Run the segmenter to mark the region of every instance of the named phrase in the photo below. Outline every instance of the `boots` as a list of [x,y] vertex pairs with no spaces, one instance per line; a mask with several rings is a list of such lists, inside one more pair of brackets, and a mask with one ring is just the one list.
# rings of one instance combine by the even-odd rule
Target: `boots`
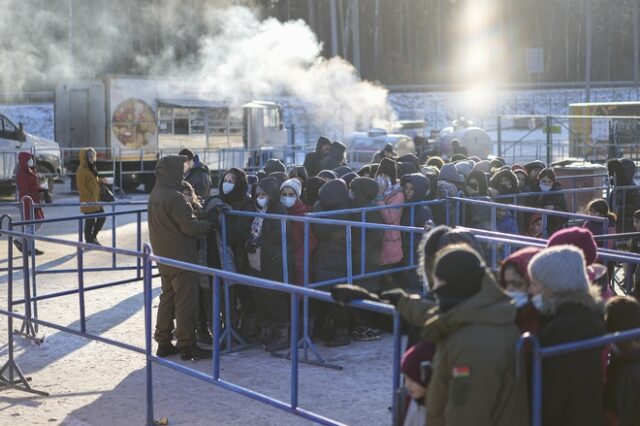
[[288,348],[290,344],[289,339],[289,329],[288,324],[275,324],[273,328],[273,339],[268,343],[264,347],[267,352],[276,352],[284,350]]
[[173,344],[169,343],[168,345],[159,345],[156,352],[156,356],[163,358],[180,353],[180,349],[179,349],[175,346]]
[[196,330],[197,340],[200,344],[201,343],[208,345],[212,345],[213,343],[213,339],[211,334],[206,324],[207,323],[203,324],[200,324],[197,328]]
[[182,360],[191,360],[196,361],[202,359],[208,359],[212,358],[212,351],[210,350],[203,349],[194,344],[193,346],[189,347],[185,347],[180,349],[180,355]]

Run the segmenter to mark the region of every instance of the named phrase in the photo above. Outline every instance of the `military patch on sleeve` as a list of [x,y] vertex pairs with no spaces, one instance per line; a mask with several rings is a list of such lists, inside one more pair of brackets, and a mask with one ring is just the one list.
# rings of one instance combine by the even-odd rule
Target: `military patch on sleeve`
[[470,366],[461,365],[459,366],[454,366],[452,372],[452,377],[455,378],[466,378],[470,377],[471,372],[470,371]]

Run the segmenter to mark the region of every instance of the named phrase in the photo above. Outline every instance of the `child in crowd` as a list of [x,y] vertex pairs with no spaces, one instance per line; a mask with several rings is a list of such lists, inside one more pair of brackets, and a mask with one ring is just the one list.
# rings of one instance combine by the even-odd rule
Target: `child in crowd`
[[431,365],[435,352],[435,345],[429,342],[421,341],[408,349],[404,354],[401,361],[401,369],[404,379],[404,386],[409,398],[408,404],[403,417],[402,426],[424,426],[426,423],[426,409],[425,404],[428,386],[431,374]]
[[528,228],[528,232],[526,235],[531,237],[538,238],[543,238],[543,226],[542,215],[536,213],[531,216],[529,222]]
[[[616,343],[608,370],[604,393],[604,402],[607,418],[613,418],[609,424],[614,424],[620,426],[635,426],[640,425],[640,337],[626,341]],[[608,332],[620,332],[635,329],[640,329],[640,303],[633,298],[617,296],[607,301],[605,319]]]
[[529,277],[527,268],[530,261],[541,249],[533,247],[526,247],[513,253],[502,262],[499,273],[500,284],[506,294],[512,298],[517,308],[516,317],[516,323],[522,333],[529,332],[536,335],[539,330],[538,313],[531,301],[528,294],[528,290],[530,285]]
[[[590,201],[586,207],[587,213],[591,216],[603,217],[608,219],[608,223],[606,225],[606,231],[602,222],[588,221],[584,223],[583,227],[589,229],[593,235],[613,234],[616,233],[616,225],[617,215],[609,210],[608,203],[603,199],[595,199]],[[609,241],[598,242],[598,247],[603,247],[609,249],[613,249],[613,240],[607,240]]]

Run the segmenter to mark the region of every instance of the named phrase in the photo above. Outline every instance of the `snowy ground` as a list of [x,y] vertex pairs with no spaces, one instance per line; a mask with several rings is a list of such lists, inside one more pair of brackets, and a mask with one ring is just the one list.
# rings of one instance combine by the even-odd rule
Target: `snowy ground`
[[[48,397],[33,396],[14,390],[0,392],[0,424],[126,425],[145,423],[145,363],[142,355],[46,328],[40,328],[39,335],[45,335],[44,344],[38,346],[20,337],[16,338],[16,361],[26,374],[32,377],[32,387],[51,393]],[[329,360],[344,367],[342,371],[300,364],[300,406],[348,424],[390,424],[392,339],[386,334],[380,342],[355,343],[345,348],[329,349],[319,346],[321,353]],[[158,366],[154,366],[155,418],[168,417],[171,425],[230,424],[275,425],[311,423],[261,403]],[[87,331],[142,347],[144,343],[142,282],[89,292],[86,296]],[[276,358],[257,348],[221,356],[222,378],[287,402],[290,395],[290,363]],[[73,295],[39,302],[40,319],[79,329],[78,297]],[[45,254],[37,258],[38,267],[44,270],[75,268],[77,260],[74,248],[38,243]],[[38,276],[38,294],[77,288],[77,274]],[[117,246],[135,249],[135,220],[121,218],[117,223]],[[44,225],[40,230],[41,234],[77,241],[77,222]],[[86,273],[85,286],[132,277],[133,272]],[[111,264],[111,256],[104,253],[87,252],[84,261],[85,267]],[[7,323],[0,317],[0,355],[3,364],[7,355]],[[77,195],[69,192],[66,186],[56,185],[56,201],[77,201]],[[76,206],[46,211],[47,218],[78,215]],[[6,273],[0,274],[0,306],[6,306]],[[0,264],[7,266],[7,238],[0,240]],[[211,363],[207,361],[183,364],[211,373]],[[158,278],[154,282],[153,319],[157,307],[160,283]],[[103,242],[111,240],[111,219],[100,236]],[[15,277],[16,298],[21,298],[21,273]],[[0,202],[0,214],[17,214],[14,209]],[[134,264],[130,259],[118,258],[118,265]],[[147,241],[146,224],[143,224],[143,241]],[[132,198],[143,200],[146,196],[139,194]]]

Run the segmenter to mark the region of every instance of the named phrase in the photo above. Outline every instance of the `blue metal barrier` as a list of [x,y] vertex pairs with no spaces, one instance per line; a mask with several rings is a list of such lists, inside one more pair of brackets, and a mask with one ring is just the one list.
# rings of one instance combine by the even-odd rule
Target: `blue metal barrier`
[[[0,314],[7,315],[8,327],[8,349],[9,359],[0,371],[0,388],[12,388],[40,395],[48,395],[31,387],[29,380],[22,373],[14,358],[14,345],[13,318],[19,319],[29,324],[38,324],[48,327],[136,352],[146,354],[146,424],[153,425],[153,399],[152,364],[156,363],[232,391],[321,424],[336,425],[341,423],[310,411],[298,407],[298,365],[299,360],[297,335],[299,316],[299,297],[312,298],[330,303],[335,303],[327,292],[262,279],[188,263],[153,255],[147,243],[141,252],[109,247],[105,247],[2,229],[2,234],[8,236],[9,258],[10,265],[7,290],[7,310],[0,309]],[[87,332],[84,315],[83,293],[88,290],[79,278],[78,290],[71,293],[63,292],[51,297],[57,297],[75,293],[79,296],[80,330],[74,329],[13,312],[13,307],[18,304],[13,298],[13,238],[20,238],[73,247],[79,251],[94,250],[141,258],[143,267],[143,277],[145,320],[145,349]],[[291,293],[291,397],[290,402],[281,401],[240,386],[220,378],[221,333],[219,292],[221,280],[225,280],[255,287]],[[212,295],[214,310],[214,344],[212,364],[212,374],[206,374],[170,360],[159,358],[152,353],[151,323],[152,303],[152,262],[198,273],[214,276],[214,291]],[[399,362],[401,345],[400,316],[391,305],[367,301],[354,301],[348,306],[380,313],[393,315],[394,344],[393,358],[392,397],[400,386]],[[394,398],[393,403],[394,419],[400,409]]]

